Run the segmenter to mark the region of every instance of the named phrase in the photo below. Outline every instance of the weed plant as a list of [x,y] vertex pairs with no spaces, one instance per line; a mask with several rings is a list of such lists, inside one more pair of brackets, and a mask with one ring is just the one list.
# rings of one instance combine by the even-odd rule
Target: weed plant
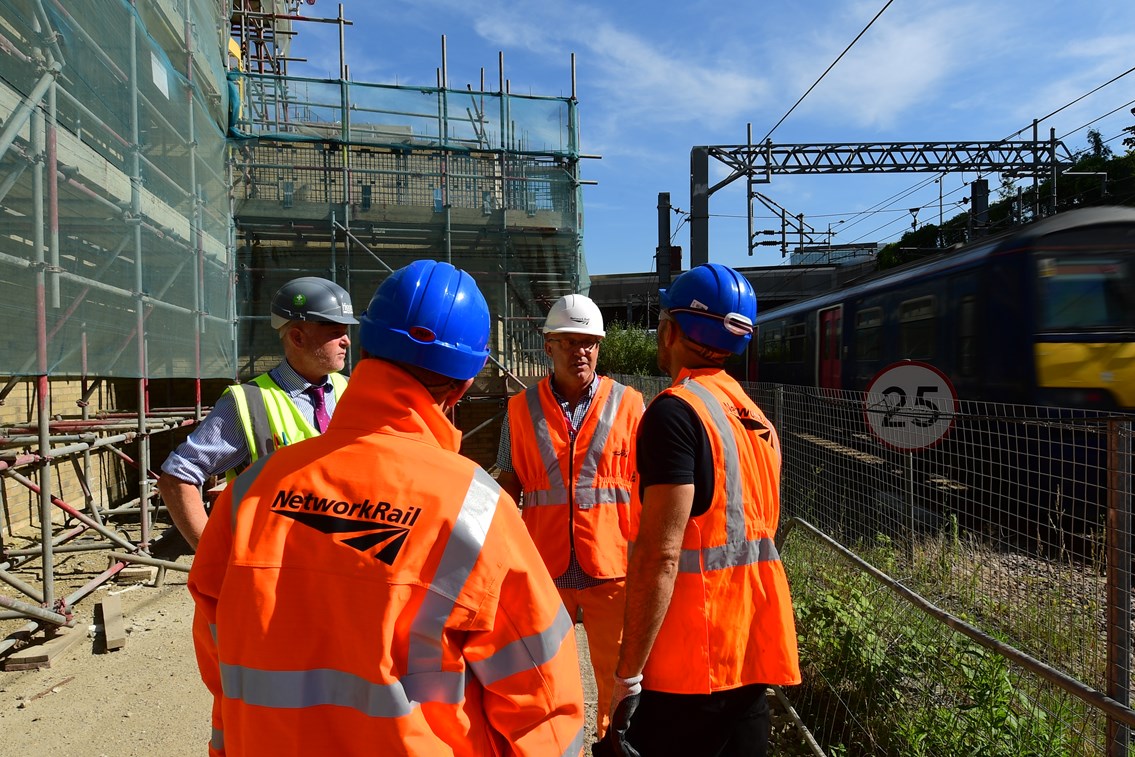
[[[986,755],[991,757],[1099,754],[1106,726],[1098,712],[930,617],[799,529],[784,550],[796,611],[804,684],[786,693],[828,755]],[[916,584],[936,583],[944,596],[961,588],[955,582],[955,559],[971,549],[949,525],[937,539],[920,546],[912,571],[908,550],[883,537],[858,548],[868,562],[892,576],[901,574]],[[961,583],[974,581],[973,576],[960,576]],[[980,584],[966,588],[980,594]]]
[[597,371],[602,375],[619,374],[631,376],[661,376],[662,372],[657,365],[657,346],[655,334],[644,329],[615,322],[607,326],[596,367]]

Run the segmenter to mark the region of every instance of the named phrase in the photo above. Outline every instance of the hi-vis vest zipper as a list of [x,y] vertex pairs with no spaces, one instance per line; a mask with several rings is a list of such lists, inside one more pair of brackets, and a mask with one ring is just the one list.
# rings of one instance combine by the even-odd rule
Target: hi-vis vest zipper
[[626,536],[629,526],[629,506],[636,479],[634,439],[643,404],[641,393],[605,377],[597,377],[598,384],[591,404],[574,440],[548,378],[509,399],[509,414],[513,466],[524,490],[523,519],[553,578],[567,570],[573,543],[577,560],[586,573],[595,578],[619,578],[626,575]]

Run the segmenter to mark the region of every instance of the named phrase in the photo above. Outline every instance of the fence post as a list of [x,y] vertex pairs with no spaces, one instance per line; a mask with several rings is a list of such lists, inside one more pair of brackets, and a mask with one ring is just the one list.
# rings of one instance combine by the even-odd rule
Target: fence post
[[[783,420],[784,414],[783,410],[784,400],[784,385],[780,384],[774,384],[774,406],[772,409],[773,423],[776,434],[781,438],[782,452],[783,455],[783,438],[780,436],[784,433]],[[782,461],[781,476],[779,482],[779,489],[778,494],[783,502],[784,490],[783,459]]]
[[[1131,425],[1129,421],[1109,420],[1107,428],[1108,504],[1107,618],[1107,669],[1109,697],[1126,706],[1130,704],[1130,694],[1132,557],[1131,550]],[[1108,744],[1110,757],[1127,757],[1130,732],[1126,726],[1109,717],[1108,722]]]
[[916,551],[915,547],[916,533],[916,506],[914,490],[914,451],[908,451],[905,455],[905,467],[906,479],[905,491],[910,519],[909,524],[910,532],[908,551],[910,569],[914,570]]

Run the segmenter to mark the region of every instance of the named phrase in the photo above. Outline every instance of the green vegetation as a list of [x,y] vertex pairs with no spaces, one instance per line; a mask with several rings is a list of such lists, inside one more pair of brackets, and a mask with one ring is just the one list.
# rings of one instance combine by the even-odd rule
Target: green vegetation
[[[785,692],[826,752],[833,755],[985,755],[989,757],[1075,755],[1098,752],[1103,726],[1099,714],[1045,681],[1011,664],[1008,659],[975,643],[922,612],[818,542],[795,530],[784,555],[792,586],[804,683]],[[898,548],[884,536],[856,547],[857,554],[884,571],[924,586],[935,575],[949,594],[950,570],[943,563],[944,554],[958,549],[957,534],[948,532],[928,546],[934,554],[924,552],[917,578],[911,577],[906,545]]]
[[616,322],[607,325],[606,335],[602,342],[597,363],[597,372],[604,375],[617,374],[644,376],[656,376],[663,375],[657,366],[657,346],[654,332]]
[[[1120,205],[1135,206],[1135,125],[1124,130],[1132,135],[1122,142],[1130,150],[1124,155],[1116,157],[1097,131],[1088,130],[1088,147],[1080,152],[1078,160],[1057,178],[1055,185],[1055,203],[1058,210],[1097,205]],[[878,268],[884,269],[903,264],[967,240],[971,223],[969,212],[963,212],[943,222],[939,240],[939,226],[926,224],[905,234],[897,241],[883,247],[878,254]],[[1018,195],[1011,181],[1003,180],[995,201],[990,201],[986,224],[989,234],[1009,229],[1018,217],[1028,217],[1034,204],[1046,209],[1053,204],[1053,183],[1051,179],[1040,182],[1035,190],[1030,185]]]

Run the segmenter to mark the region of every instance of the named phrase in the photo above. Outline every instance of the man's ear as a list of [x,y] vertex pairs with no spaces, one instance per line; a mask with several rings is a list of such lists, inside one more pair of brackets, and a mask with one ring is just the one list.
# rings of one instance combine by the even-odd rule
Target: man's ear
[[472,378],[460,383],[454,382],[452,389],[448,392],[443,400],[442,405],[443,410],[446,411],[454,407],[474,383],[474,378]]
[[297,323],[291,326],[286,333],[285,340],[292,346],[296,348],[302,348],[304,344],[305,334],[301,325]]
[[550,340],[545,339],[544,344],[543,344],[545,352],[548,357],[553,357],[553,353]]

